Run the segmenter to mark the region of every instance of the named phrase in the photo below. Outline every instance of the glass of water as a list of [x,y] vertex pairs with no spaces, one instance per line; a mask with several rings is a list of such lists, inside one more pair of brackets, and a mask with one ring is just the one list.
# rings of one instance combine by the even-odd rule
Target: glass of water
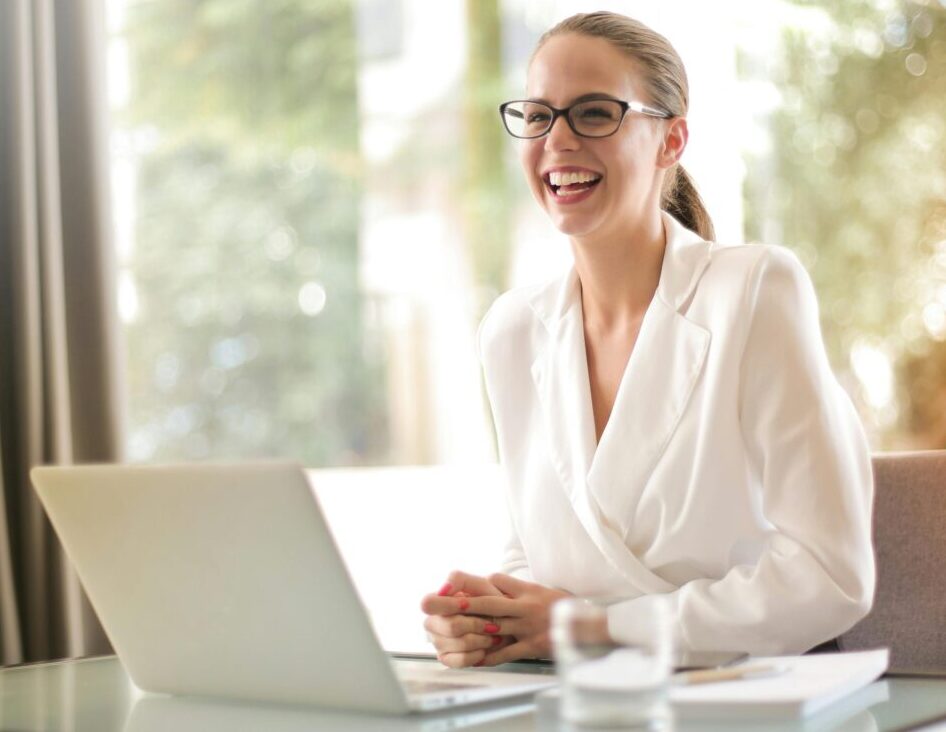
[[557,670],[561,683],[560,715],[564,720],[580,726],[658,729],[666,726],[670,719],[668,693],[673,660],[673,640],[671,606],[667,598],[652,596],[646,601],[650,610],[635,629],[634,638],[617,640],[610,637],[607,628],[607,604],[596,600],[571,598],[558,601],[553,605],[551,631]]

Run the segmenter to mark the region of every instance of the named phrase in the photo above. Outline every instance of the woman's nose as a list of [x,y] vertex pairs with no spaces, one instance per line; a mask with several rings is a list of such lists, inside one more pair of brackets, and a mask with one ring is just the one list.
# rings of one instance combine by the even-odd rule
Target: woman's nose
[[570,127],[567,119],[563,116],[559,116],[553,123],[551,128],[546,136],[546,149],[555,151],[560,150],[568,150],[575,149],[580,146],[580,138]]

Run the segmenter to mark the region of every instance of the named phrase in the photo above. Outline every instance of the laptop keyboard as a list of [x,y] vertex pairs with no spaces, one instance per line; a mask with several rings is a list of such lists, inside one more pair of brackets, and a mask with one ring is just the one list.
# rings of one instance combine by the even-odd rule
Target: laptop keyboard
[[405,690],[411,694],[423,694],[427,693],[452,691],[473,688],[484,685],[477,683],[456,683],[432,681],[428,681],[413,679],[402,679],[401,683]]

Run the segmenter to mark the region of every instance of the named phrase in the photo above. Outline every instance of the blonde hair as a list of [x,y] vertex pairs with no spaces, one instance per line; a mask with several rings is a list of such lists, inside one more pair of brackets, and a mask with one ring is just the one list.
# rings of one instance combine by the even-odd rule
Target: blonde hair
[[[650,103],[676,117],[685,117],[688,110],[688,83],[685,69],[679,55],[667,39],[637,20],[616,13],[600,11],[573,15],[561,21],[541,36],[533,53],[533,58],[547,41],[555,36],[573,33],[604,39],[635,61],[643,72]],[[678,162],[666,173],[661,194],[660,207],[678,219],[683,225],[699,234],[704,239],[712,241],[715,237],[712,221],[692,180]]]

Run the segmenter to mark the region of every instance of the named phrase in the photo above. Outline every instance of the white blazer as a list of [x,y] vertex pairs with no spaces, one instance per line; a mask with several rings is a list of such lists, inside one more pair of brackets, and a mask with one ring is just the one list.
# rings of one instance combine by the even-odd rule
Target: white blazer
[[506,481],[513,529],[503,568],[506,573],[581,595],[613,598],[608,622],[613,636],[631,640],[653,594],[667,595],[673,602],[677,643],[686,650],[727,649],[759,654],[799,653],[838,635],[864,616],[871,606],[875,577],[871,540],[872,477],[868,446],[854,407],[832,374],[822,341],[815,292],[805,269],[788,249],[769,245],[723,246],[705,241],[664,213],[667,244],[657,291],[647,310],[600,443],[596,442],[584,340],[580,285],[574,270],[549,285],[513,289],[496,300],[481,324],[478,341]]

